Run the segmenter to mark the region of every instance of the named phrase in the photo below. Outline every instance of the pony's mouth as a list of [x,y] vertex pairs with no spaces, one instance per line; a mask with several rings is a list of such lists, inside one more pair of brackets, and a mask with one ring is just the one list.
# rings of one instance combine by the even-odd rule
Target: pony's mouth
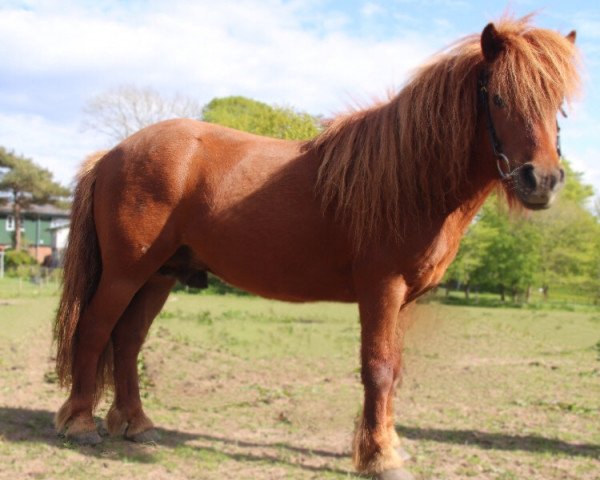
[[550,208],[553,202],[553,198],[546,202],[542,202],[538,203],[530,202],[521,198],[519,200],[524,207],[530,210],[544,210]]
[[529,210],[542,210],[550,208],[553,204],[564,183],[562,179],[556,183],[549,185],[547,181],[545,181],[540,185],[534,185],[534,189],[530,187],[532,186],[524,180],[524,175],[520,175],[515,179],[515,183],[513,184],[514,192],[522,205]]

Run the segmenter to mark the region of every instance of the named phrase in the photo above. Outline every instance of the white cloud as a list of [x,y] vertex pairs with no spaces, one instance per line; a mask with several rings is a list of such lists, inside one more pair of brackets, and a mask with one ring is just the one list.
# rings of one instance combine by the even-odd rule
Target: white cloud
[[[245,0],[146,2],[41,0],[4,3],[0,8],[0,113],[0,144],[34,159],[51,169],[64,182],[69,181],[84,156],[102,146],[96,137],[80,133],[81,110],[87,98],[120,84],[148,85],[168,94],[178,91],[203,103],[217,96],[240,94],[268,102],[287,105],[316,114],[330,115],[344,109],[349,104],[384,96],[389,89],[400,85],[410,70],[423,62],[429,54],[440,49],[455,27],[445,22],[421,35],[403,28],[396,35],[383,40],[348,29],[350,20],[344,12],[328,12],[325,16],[315,0]],[[578,138],[577,128],[564,126],[565,150],[575,163],[583,162],[591,151],[575,150],[580,144],[569,145],[568,137]],[[380,13],[377,1],[367,1],[362,4],[366,12],[375,17]],[[595,124],[586,116],[580,132]],[[409,11],[401,23],[411,26]],[[462,3],[449,0],[455,8]],[[389,9],[392,17],[400,14]]]
[[[118,83],[151,83],[161,87],[189,90],[202,88],[204,97],[212,97],[215,91],[239,91],[273,101],[286,101],[313,112],[333,107],[340,101],[339,91],[351,91],[369,95],[386,88],[394,77],[403,76],[407,69],[419,63],[432,48],[423,41],[412,39],[398,39],[385,42],[352,38],[332,28],[323,36],[302,27],[295,8],[276,1],[223,1],[209,4],[176,3],[169,12],[159,8],[123,20],[124,12],[101,17],[77,10],[73,12],[4,11],[0,19],[0,60],[3,65],[10,65],[10,71],[22,75],[96,77],[95,83],[101,86]],[[316,83],[321,86],[321,94],[313,88]]]
[[346,21],[342,13],[323,18],[311,14],[310,3],[273,0],[224,0],[217,2],[151,2],[143,9],[136,2],[16,2],[0,7],[0,63],[4,67],[0,82],[0,144],[33,158],[52,170],[61,181],[69,181],[82,157],[100,146],[98,140],[80,133],[81,110],[86,99],[119,84],[150,85],[167,93],[178,91],[204,103],[216,96],[241,94],[269,102],[288,105],[313,113],[331,114],[345,108],[352,98],[370,98],[384,93],[404,79],[407,71],[418,64],[439,45],[431,45],[415,36],[381,41],[355,38],[341,31]]
[[77,125],[70,124],[60,125],[49,122],[39,115],[17,114],[10,115],[0,114],[0,144],[19,155],[34,159],[36,163],[52,171],[55,178],[64,184],[70,184],[80,164],[87,155],[102,148],[102,139],[92,134],[81,133]]

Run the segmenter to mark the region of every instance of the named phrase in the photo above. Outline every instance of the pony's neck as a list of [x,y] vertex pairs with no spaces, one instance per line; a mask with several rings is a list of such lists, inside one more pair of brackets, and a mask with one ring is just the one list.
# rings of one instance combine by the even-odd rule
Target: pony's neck
[[500,180],[496,169],[495,162],[486,132],[483,131],[482,122],[479,121],[476,131],[476,137],[478,140],[474,143],[472,153],[470,156],[460,195],[450,202],[447,215],[452,216],[464,224],[464,229],[468,226],[489,195],[500,186]]

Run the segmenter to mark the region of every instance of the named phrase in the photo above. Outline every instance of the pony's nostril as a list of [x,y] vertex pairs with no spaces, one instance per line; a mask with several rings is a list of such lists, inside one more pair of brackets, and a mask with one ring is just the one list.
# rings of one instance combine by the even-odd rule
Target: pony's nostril
[[550,182],[550,188],[553,189],[558,186],[559,186],[563,183],[565,178],[565,174],[564,169],[560,168],[559,168],[551,175]]
[[533,190],[535,190],[537,186],[537,179],[534,170],[534,166],[530,164],[524,164],[521,169],[521,175],[525,185]]

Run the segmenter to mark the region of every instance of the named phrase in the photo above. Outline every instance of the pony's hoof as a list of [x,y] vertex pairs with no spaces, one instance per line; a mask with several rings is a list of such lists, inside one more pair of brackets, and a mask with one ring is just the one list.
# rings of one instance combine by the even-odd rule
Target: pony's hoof
[[401,468],[395,469],[385,471],[378,474],[374,476],[374,480],[415,480],[415,478],[408,470]]
[[402,447],[398,447],[397,446],[396,451],[402,460],[404,462],[405,462],[411,459],[411,455],[404,449]]
[[94,446],[102,443],[102,439],[97,431],[91,431],[87,432],[84,432],[71,435],[67,434],[66,437],[67,440],[72,443],[81,446]]
[[150,429],[140,432],[130,436],[126,434],[125,437],[128,440],[137,443],[154,443],[159,442],[160,436],[156,429],[150,427]]

